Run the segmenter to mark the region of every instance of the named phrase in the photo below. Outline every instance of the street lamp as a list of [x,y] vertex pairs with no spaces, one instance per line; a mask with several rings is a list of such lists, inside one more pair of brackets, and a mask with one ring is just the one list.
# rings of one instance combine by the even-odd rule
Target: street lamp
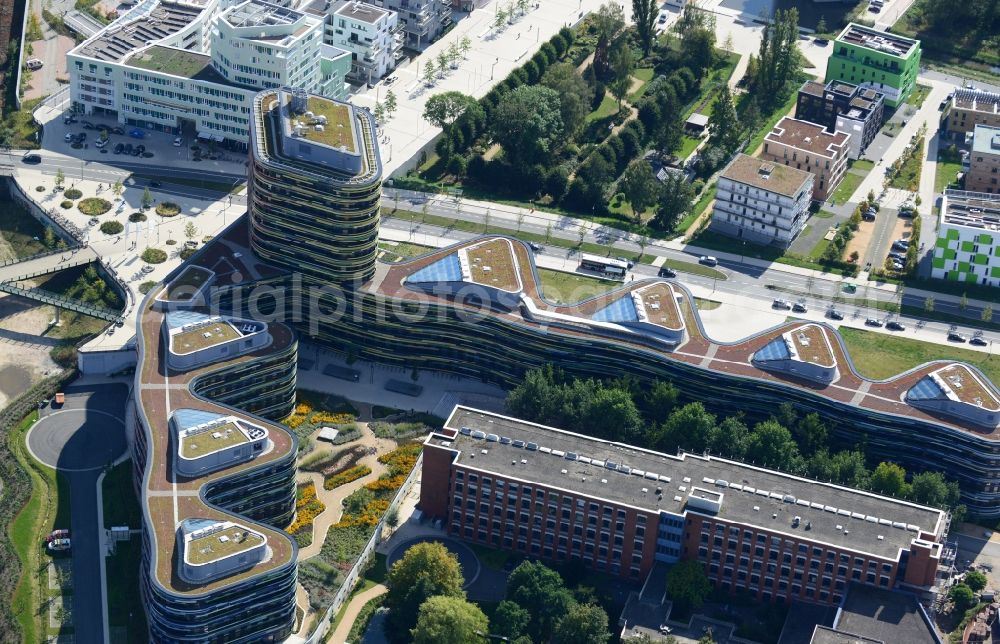
[[490,80],[494,80],[494,72],[496,64],[498,64],[499,60],[499,57],[496,57],[496,61],[492,64],[491,69],[491,76]]

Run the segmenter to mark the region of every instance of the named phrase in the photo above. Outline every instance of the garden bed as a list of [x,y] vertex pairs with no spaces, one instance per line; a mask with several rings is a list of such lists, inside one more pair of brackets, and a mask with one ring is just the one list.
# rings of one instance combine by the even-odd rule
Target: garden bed
[[296,499],[296,519],[285,531],[294,537],[300,548],[306,547],[312,543],[314,518],[327,509],[325,505],[317,498],[315,486],[312,482],[297,486]]
[[80,201],[77,208],[84,214],[91,216],[98,216],[104,214],[110,210],[113,205],[108,201],[100,198],[92,197]]

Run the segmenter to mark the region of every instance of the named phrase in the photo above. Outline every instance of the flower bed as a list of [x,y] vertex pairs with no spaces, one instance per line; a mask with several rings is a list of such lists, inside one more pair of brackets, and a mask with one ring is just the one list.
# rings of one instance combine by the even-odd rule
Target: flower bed
[[142,260],[150,264],[159,264],[165,262],[167,258],[167,253],[161,249],[151,248],[146,248],[141,255]]
[[113,220],[102,222],[100,229],[101,232],[108,235],[113,235],[121,233],[124,229],[123,223]]
[[295,538],[300,548],[307,546],[312,542],[312,528],[314,519],[327,508],[317,497],[315,486],[312,482],[297,487],[296,513],[295,521],[285,530]]
[[351,406],[341,399],[319,394],[317,399],[299,392],[299,400],[292,414],[285,418],[282,423],[294,432],[304,444],[304,439],[321,427],[331,426],[341,431],[335,443],[341,444],[360,437],[360,430],[354,423],[356,419],[356,411],[347,411]]
[[74,200],[78,199],[82,197],[82,191],[75,188],[71,188],[67,189],[63,192],[63,196],[67,199]]
[[331,490],[366,476],[372,472],[371,468],[362,464],[340,472],[328,478],[324,482],[324,489]]
[[112,205],[109,201],[99,198],[94,197],[90,198],[84,199],[78,203],[78,209],[83,213],[90,216],[98,216],[104,214],[110,210]]
[[305,457],[300,461],[299,468],[305,471],[320,472],[325,476],[329,476],[358,464],[368,451],[364,446],[358,445],[332,453],[316,452]]
[[133,212],[135,213],[130,214],[128,218],[130,222],[134,223],[143,222],[147,220],[147,216],[143,213],[137,212]]
[[179,205],[173,202],[165,201],[157,204],[155,210],[158,215],[165,217],[170,217],[178,215],[181,210]]

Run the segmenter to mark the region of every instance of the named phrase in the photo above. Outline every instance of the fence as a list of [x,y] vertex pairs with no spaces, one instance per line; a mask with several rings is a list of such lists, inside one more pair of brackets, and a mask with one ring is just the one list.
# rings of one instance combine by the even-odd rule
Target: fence
[[375,549],[381,542],[381,537],[387,516],[398,508],[418,478],[422,463],[422,452],[418,457],[412,470],[394,497],[382,518],[376,526],[374,532],[346,578],[316,629],[306,641],[306,644],[319,644],[324,641],[333,619],[351,594],[371,556]]
[[8,67],[16,65],[16,73],[14,76],[14,96],[15,106],[19,111],[22,106],[21,83],[24,66],[23,64],[26,54],[25,48],[28,23],[28,19],[31,12],[31,3],[26,1],[23,3],[24,11],[20,33],[20,40],[19,47],[17,51],[17,59],[8,61]]

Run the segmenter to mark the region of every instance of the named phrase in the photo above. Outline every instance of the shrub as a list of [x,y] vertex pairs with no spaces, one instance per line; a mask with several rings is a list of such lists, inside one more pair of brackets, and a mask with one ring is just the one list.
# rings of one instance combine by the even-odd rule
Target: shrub
[[68,199],[74,199],[72,200],[79,199],[82,195],[82,191],[75,188],[71,188],[64,191],[64,196]]
[[111,209],[112,204],[108,201],[100,198],[93,197],[91,198],[84,199],[78,203],[79,210],[83,213],[90,216],[96,216],[101,215],[107,212]]
[[150,264],[159,264],[165,262],[167,258],[167,253],[161,249],[151,248],[146,248],[141,255],[142,260]]
[[147,216],[143,213],[135,212],[129,215],[128,220],[133,223],[143,222],[147,220]]
[[64,209],[69,209],[73,207],[73,202],[69,200],[65,200],[60,203],[60,206]]
[[114,235],[120,233],[125,229],[122,223],[114,220],[103,222],[100,227],[101,232],[108,235]]
[[45,186],[37,186],[36,188],[36,192],[43,192],[46,190]]
[[364,464],[355,466],[326,479],[324,483],[324,489],[331,490],[366,476],[372,472],[370,467]]
[[156,285],[155,281],[150,280],[142,282],[139,286],[138,291],[142,294],[146,294]]
[[177,244],[177,241],[172,239],[167,239],[165,242],[166,245],[170,245],[172,246]]
[[158,215],[165,217],[170,217],[178,215],[181,211],[181,209],[179,205],[173,202],[165,201],[157,204],[155,210]]
[[179,255],[182,260],[186,260],[193,256],[197,251],[197,249],[186,248],[180,251]]

